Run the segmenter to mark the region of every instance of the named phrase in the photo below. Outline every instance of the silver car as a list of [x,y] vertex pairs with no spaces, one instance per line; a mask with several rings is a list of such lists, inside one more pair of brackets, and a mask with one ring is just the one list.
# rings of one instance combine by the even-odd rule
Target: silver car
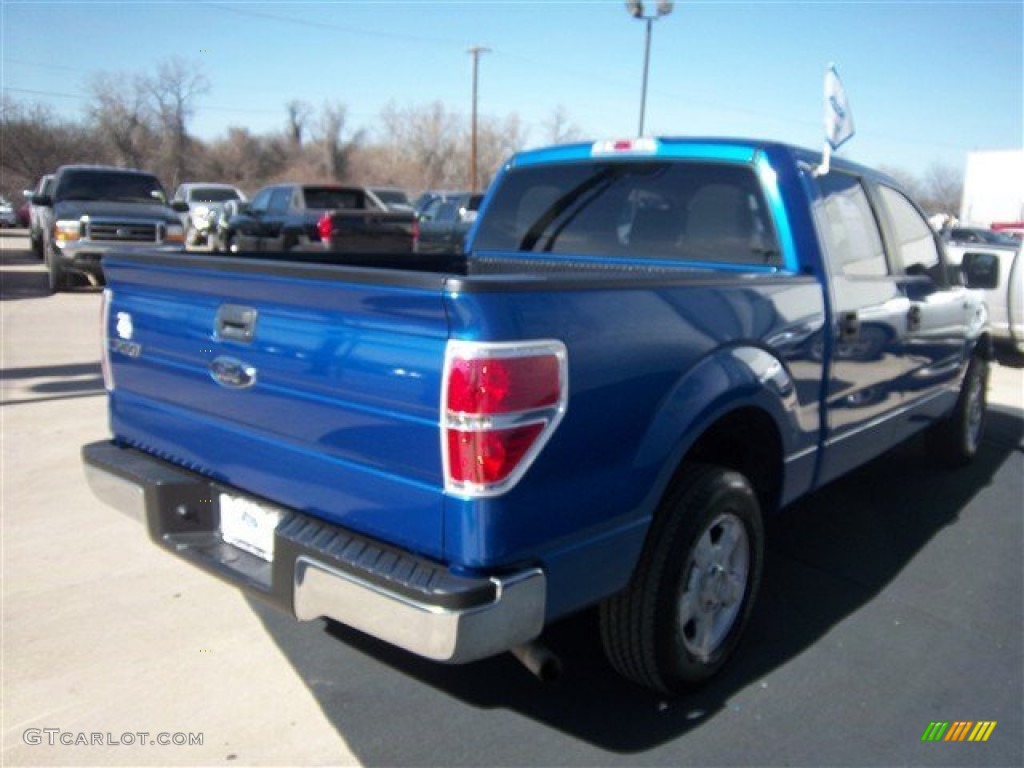
[[188,203],[188,213],[182,215],[182,223],[185,229],[187,247],[209,245],[224,203],[234,200],[246,201],[246,197],[240,190],[231,185],[211,182],[193,182],[179,185],[174,196],[173,201]]

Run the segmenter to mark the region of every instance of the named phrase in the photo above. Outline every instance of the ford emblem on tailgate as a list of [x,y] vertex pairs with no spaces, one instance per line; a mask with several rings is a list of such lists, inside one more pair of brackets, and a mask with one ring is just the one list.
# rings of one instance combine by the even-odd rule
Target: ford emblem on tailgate
[[235,358],[221,356],[213,360],[209,366],[210,374],[214,381],[225,388],[234,389],[243,389],[251,387],[256,383],[257,375],[256,368]]

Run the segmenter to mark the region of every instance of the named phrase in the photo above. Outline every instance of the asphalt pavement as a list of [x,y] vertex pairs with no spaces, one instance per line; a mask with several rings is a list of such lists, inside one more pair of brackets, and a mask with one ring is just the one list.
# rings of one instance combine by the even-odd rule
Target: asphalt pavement
[[[27,238],[6,231],[0,234],[2,573],[2,765],[583,765],[1020,766],[1024,761],[1024,373],[1016,360],[993,367],[989,429],[976,462],[957,473],[938,470],[916,439],[800,502],[769,523],[767,568],[758,607],[738,658],[719,679],[694,694],[669,701],[617,679],[601,656],[594,615],[587,612],[551,627],[546,639],[563,660],[566,674],[556,683],[540,684],[508,655],[462,667],[433,665],[330,622],[298,623],[154,548],[137,525],[92,498],[77,459],[80,445],[106,435],[105,405],[98,363],[98,290],[87,288],[47,297],[42,266],[26,250]],[[921,741],[934,721],[996,722],[986,742]]]

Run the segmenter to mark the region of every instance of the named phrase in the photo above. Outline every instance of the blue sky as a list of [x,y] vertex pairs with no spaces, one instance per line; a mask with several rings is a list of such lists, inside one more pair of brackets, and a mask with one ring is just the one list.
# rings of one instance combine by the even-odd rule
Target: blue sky
[[[472,44],[493,49],[480,58],[480,115],[502,118],[515,111],[530,131],[531,145],[547,143],[543,126],[559,106],[589,139],[628,136],[637,130],[643,55],[643,24],[629,17],[621,1],[568,2],[388,2],[215,2],[2,0],[2,87],[16,101],[49,103],[59,114],[73,119],[82,115],[89,81],[98,72],[154,72],[159,61],[174,56],[200,62],[212,87],[200,103],[190,130],[205,139],[222,135],[230,124],[262,132],[284,127],[286,101],[298,98],[317,106],[328,100],[347,105],[350,125],[372,132],[379,110],[390,101],[401,107],[439,101],[469,120]],[[902,0],[684,0],[654,26],[646,125],[650,134],[756,136],[819,147],[822,141],[822,80],[827,63],[835,61],[851,103],[858,133],[840,153],[864,164],[895,166],[920,174],[935,162],[961,168],[969,150],[1020,148],[1024,143],[1024,2],[1020,0],[926,1]]]

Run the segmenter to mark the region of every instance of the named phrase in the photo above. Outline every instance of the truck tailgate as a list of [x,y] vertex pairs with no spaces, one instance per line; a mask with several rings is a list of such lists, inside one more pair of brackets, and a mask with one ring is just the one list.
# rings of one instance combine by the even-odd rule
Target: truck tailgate
[[111,427],[116,442],[137,447],[255,495],[436,558],[441,556],[443,488],[439,428],[440,380],[448,329],[442,298],[443,274],[395,277],[391,272],[233,259],[112,255],[103,262],[108,283],[105,334],[112,380]]

